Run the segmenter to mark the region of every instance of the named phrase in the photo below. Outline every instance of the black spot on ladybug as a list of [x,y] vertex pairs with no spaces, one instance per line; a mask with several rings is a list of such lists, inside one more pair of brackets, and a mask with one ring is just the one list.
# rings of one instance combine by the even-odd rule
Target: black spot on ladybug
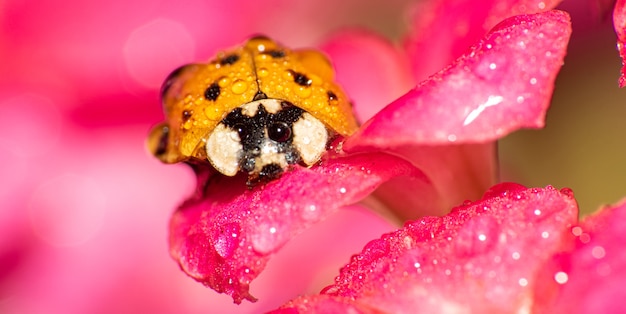
[[283,173],[283,169],[277,164],[274,163],[270,164],[264,165],[259,174],[260,177],[266,180],[272,180],[278,178]]
[[160,92],[161,99],[164,99],[168,91],[173,84],[176,79],[181,75],[184,70],[192,66],[194,66],[194,64],[186,64],[188,65],[184,65],[177,68],[168,75],[163,83],[161,87]]
[[272,58],[276,59],[285,57],[286,54],[285,53],[283,50],[269,50],[264,52],[265,54],[269,54]]
[[235,63],[240,59],[239,55],[235,54],[231,54],[221,59],[220,62],[221,65],[231,65]]
[[331,91],[327,91],[327,95],[329,100],[334,101],[332,100],[336,100],[338,99],[337,95],[333,92]]
[[167,126],[163,126],[161,130],[161,134],[156,148],[154,153],[157,157],[163,155],[167,152],[167,148],[169,139],[169,127]]
[[270,40],[270,38],[266,36],[261,34],[258,34],[253,36],[248,40]]
[[215,101],[219,96],[220,94],[221,89],[219,85],[217,83],[213,83],[206,89],[204,95],[207,100]]
[[309,86],[312,84],[312,80],[307,77],[306,75],[293,71],[291,71],[293,75],[295,83],[302,86]]
[[191,117],[193,113],[193,112],[188,110],[184,110],[182,113],[182,119],[183,123],[188,121]]

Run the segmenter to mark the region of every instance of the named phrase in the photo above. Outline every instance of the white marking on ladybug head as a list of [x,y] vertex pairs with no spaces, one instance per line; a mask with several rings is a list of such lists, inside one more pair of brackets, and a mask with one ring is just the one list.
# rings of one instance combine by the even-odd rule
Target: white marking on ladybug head
[[239,169],[239,157],[243,151],[243,147],[238,133],[222,124],[218,124],[207,140],[206,145],[207,158],[216,170],[225,175],[230,176],[235,176]]
[[303,162],[307,165],[312,165],[318,161],[326,150],[326,145],[329,138],[328,130],[324,124],[310,114],[305,112],[300,119],[293,124],[293,144],[301,156]]
[[282,109],[282,105],[280,100],[276,99],[261,99],[263,100],[252,101],[254,102],[247,103],[241,106],[242,110],[242,114],[251,117],[255,116],[258,110],[260,105],[262,105],[268,113],[274,114]]

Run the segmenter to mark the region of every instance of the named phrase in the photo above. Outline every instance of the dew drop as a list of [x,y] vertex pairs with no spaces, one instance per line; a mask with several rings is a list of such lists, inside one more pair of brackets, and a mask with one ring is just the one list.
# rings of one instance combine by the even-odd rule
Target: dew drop
[[363,252],[363,256],[366,261],[372,261],[381,257],[386,256],[389,252],[389,243],[385,241],[378,239],[380,240],[375,240],[370,242],[364,247]]
[[341,187],[339,190],[339,191],[341,194],[345,194],[347,191],[348,190],[344,187]]
[[254,231],[251,237],[251,241],[253,249],[259,253],[263,254],[267,254],[272,252],[276,250],[286,242],[286,238],[277,226],[273,225],[269,223],[261,223],[256,226]]
[[258,71],[258,76],[261,77],[266,77],[269,73],[268,69],[266,68],[259,68]]
[[301,214],[302,219],[309,221],[315,221],[319,219],[320,218],[321,212],[319,208],[316,205],[312,204],[311,205],[305,206],[302,211]]
[[495,219],[491,216],[479,216],[471,219],[464,224],[459,231],[454,243],[455,252],[461,257],[468,257],[483,253],[490,249],[497,242],[497,235],[499,232],[499,227]]
[[218,84],[221,88],[225,87],[230,83],[230,79],[225,77],[222,78],[218,80]]
[[221,256],[225,258],[231,257],[235,250],[238,245],[239,240],[240,228],[236,223],[231,223],[225,225],[220,228],[221,229],[213,244],[216,252]]
[[519,252],[513,252],[512,254],[512,258],[515,260],[519,260],[521,256]]
[[533,77],[533,78],[530,79],[530,84],[534,85],[537,84],[537,79]]
[[240,94],[244,93],[247,89],[248,88],[248,84],[245,81],[241,80],[237,80],[232,84],[231,88],[232,92],[236,94]]
[[[205,115],[209,120],[213,120],[216,121],[221,119],[222,115],[219,109],[221,109],[219,107],[215,106],[206,106],[204,111]],[[206,123],[209,121],[205,120],[203,121]]]
[[489,198],[502,197],[507,197],[512,191],[525,190],[526,188],[522,185],[515,183],[506,182],[504,183],[497,184],[493,186],[484,194],[483,198],[485,199]]
[[294,90],[299,97],[306,98],[310,97],[312,92],[311,89],[312,88],[301,86]]
[[560,194],[561,193],[571,198],[573,198],[574,194],[572,189],[568,188],[563,188],[560,190]]

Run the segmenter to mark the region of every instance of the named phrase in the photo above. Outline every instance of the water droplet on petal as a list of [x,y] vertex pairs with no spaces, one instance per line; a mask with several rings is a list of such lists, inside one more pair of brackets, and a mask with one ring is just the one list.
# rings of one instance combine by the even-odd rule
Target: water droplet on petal
[[559,191],[563,194],[571,198],[575,197],[574,196],[573,190],[569,188],[563,188]]
[[496,243],[498,234],[500,229],[496,220],[491,216],[479,216],[473,218],[465,223],[461,228],[454,242],[455,248],[455,252],[461,257],[467,257],[486,252],[488,250]]
[[508,197],[511,191],[516,191],[525,190],[526,188],[522,185],[515,183],[504,182],[504,183],[497,184],[493,186],[484,194],[483,199],[498,197]]
[[216,238],[213,244],[216,251],[219,255],[225,258],[232,256],[233,252],[237,248],[239,241],[240,227],[235,223],[230,223],[220,228],[221,230],[219,234]]
[[305,220],[310,221],[315,221],[319,219],[321,215],[321,211],[318,209],[316,205],[312,204],[311,205],[305,206],[302,211],[301,213],[301,217]]
[[286,236],[280,230],[278,227],[270,223],[259,223],[256,227],[251,236],[251,241],[253,249],[258,252],[262,254],[267,254],[277,250],[280,247],[286,242]]

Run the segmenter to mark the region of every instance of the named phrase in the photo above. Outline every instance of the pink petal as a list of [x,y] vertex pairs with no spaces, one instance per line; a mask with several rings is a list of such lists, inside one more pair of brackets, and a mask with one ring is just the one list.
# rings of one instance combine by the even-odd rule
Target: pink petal
[[441,146],[409,146],[391,150],[395,154],[405,157],[426,174],[430,181],[427,186],[417,186],[422,182],[414,181],[407,182],[402,176],[395,178],[385,183],[375,192],[375,196],[388,207],[392,209],[395,216],[403,219],[403,221],[416,219],[428,215],[440,216],[449,212],[450,208],[468,199],[479,199],[486,190],[497,182],[497,148],[494,142],[478,144],[451,145]]
[[571,30],[569,16],[562,11],[551,11],[541,14],[517,16],[503,21],[465,55],[455,61],[453,65],[430,78],[388,106],[372,119],[365,123],[355,135],[347,139],[344,148],[348,151],[365,148],[381,149],[406,145],[437,145],[455,143],[478,143],[494,140],[522,127],[537,128],[544,126],[544,119],[551,97],[555,78],[562,64]]
[[553,9],[562,0],[498,0],[476,1],[467,0],[455,1],[433,1],[420,2],[414,6],[411,16],[411,32],[405,40],[404,44],[411,61],[413,72],[416,78],[421,80],[434,73],[460,56],[475,42],[481,38],[487,31],[503,20],[515,15],[538,13]]
[[626,252],[624,248],[626,241],[626,200],[619,205],[605,209],[598,213],[585,219],[578,225],[572,228],[566,242],[563,246],[566,251],[556,255],[551,262],[537,278],[537,283],[542,283],[535,292],[537,300],[535,311],[539,313],[619,313],[623,311],[623,301],[626,296],[624,285],[626,281]]
[[336,70],[337,80],[344,88],[354,103],[356,114],[360,121],[367,121],[386,105],[407,91],[414,83],[408,70],[408,61],[404,55],[386,39],[369,32],[356,30],[349,30],[335,34],[319,47],[328,54]]
[[[522,312],[531,305],[532,289],[537,283],[534,276],[561,245],[577,218],[577,205],[569,190],[558,191],[552,187],[527,189],[521,186],[507,183],[493,187],[480,201],[467,203],[453,210],[449,215],[442,217],[428,217],[406,224],[404,228],[384,236],[367,244],[361,253],[352,257],[350,263],[343,267],[334,284],[326,288],[321,294],[353,299],[364,308],[370,307],[382,312],[395,313],[409,312],[418,313],[464,312],[481,313]],[[308,299],[302,298],[298,303],[306,303]]]
[[619,86],[623,88],[626,86],[626,24],[626,0],[617,0],[614,10],[613,15],[613,21],[615,30],[617,34],[618,39],[617,46],[620,56],[622,59],[622,66],[621,73],[619,81]]
[[378,185],[394,176],[403,175],[411,176],[416,180],[425,180],[421,172],[402,159],[381,153],[373,153],[334,158],[324,161],[322,165],[309,169],[298,167],[284,174],[281,179],[246,191],[244,178],[215,176],[210,179],[202,201],[191,200],[178,209],[171,221],[170,252],[187,274],[217,291],[231,295],[237,304],[244,299],[255,301],[248,291],[249,284],[263,269],[270,255],[276,252],[292,237],[314,223],[318,222],[338,208],[358,201],[372,192]]
[[355,314],[376,313],[380,314],[381,312],[372,307],[356,302],[351,298],[326,295],[316,295],[303,297],[290,301],[279,309],[269,312],[271,314],[287,314],[310,313],[348,313]]

